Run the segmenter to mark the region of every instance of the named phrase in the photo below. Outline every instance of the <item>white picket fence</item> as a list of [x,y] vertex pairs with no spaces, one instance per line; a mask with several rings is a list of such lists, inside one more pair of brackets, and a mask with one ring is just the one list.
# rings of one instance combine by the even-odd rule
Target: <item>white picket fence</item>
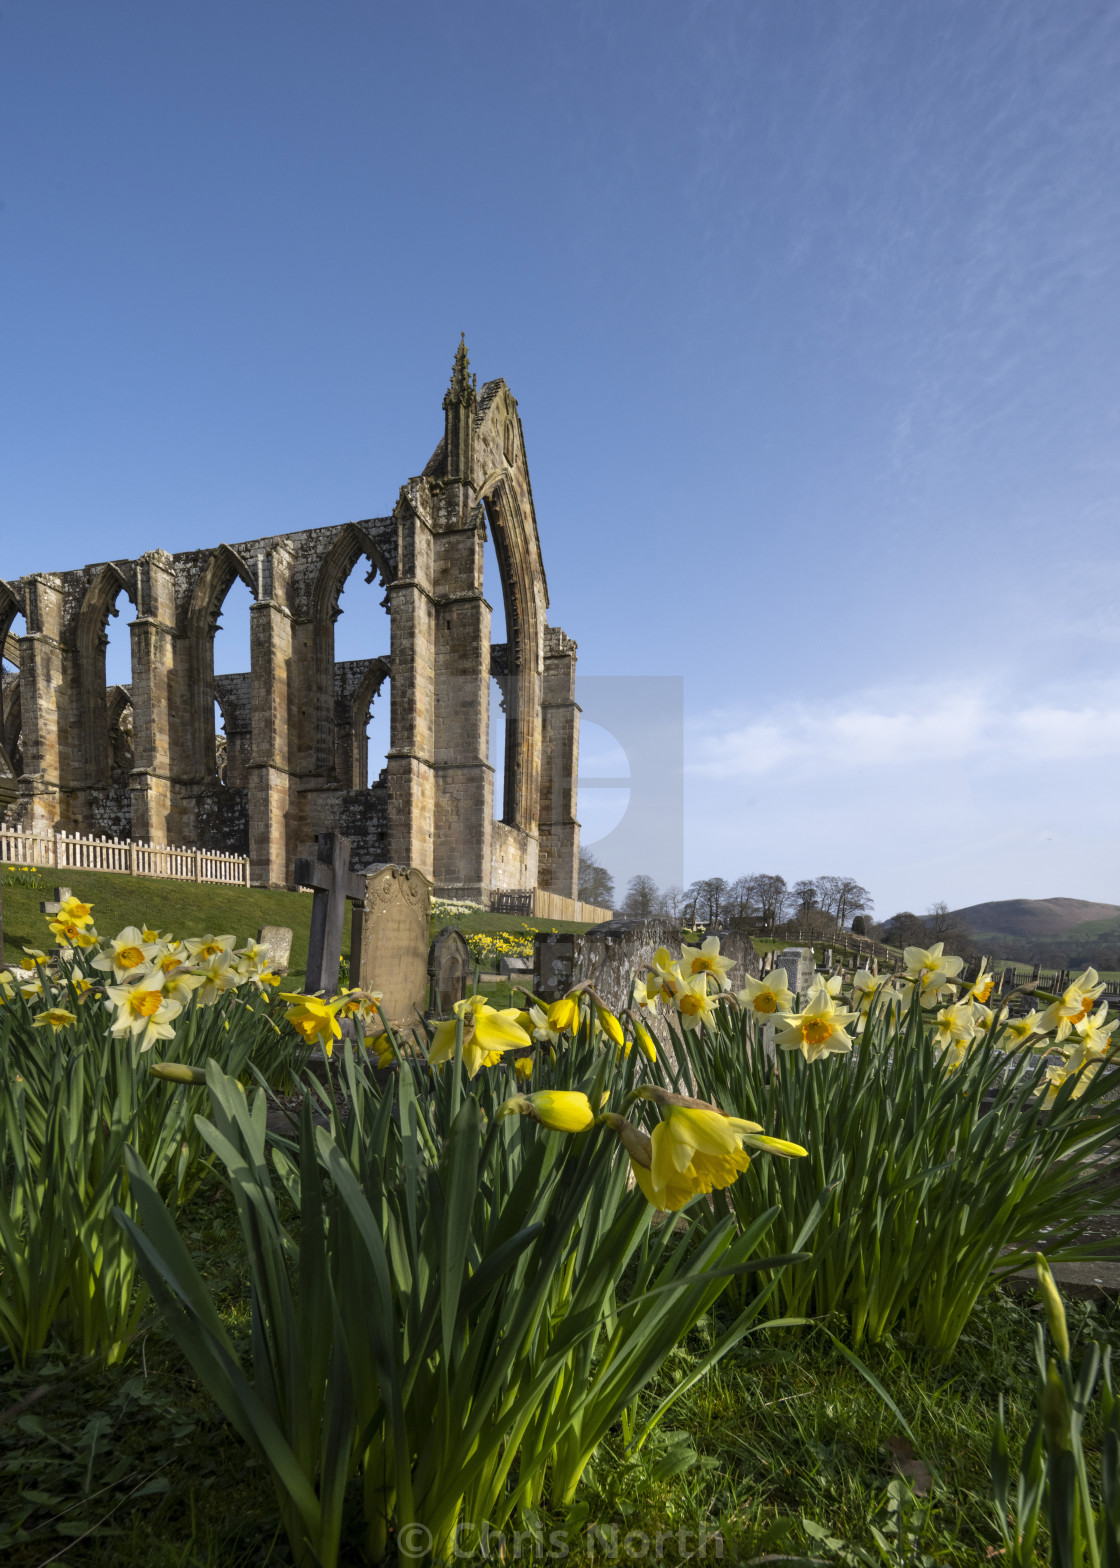
[[0,826],[0,857],[5,865],[112,871],[141,876],[243,886],[250,886],[249,857],[198,848],[162,845],[58,832],[25,832]]

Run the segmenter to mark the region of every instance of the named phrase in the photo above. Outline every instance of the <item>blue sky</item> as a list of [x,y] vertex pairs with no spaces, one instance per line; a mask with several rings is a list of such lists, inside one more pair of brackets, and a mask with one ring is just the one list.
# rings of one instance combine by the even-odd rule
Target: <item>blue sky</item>
[[[439,437],[441,397],[461,329],[481,380],[502,374],[520,401],[555,620],[577,639],[587,674],[635,677],[685,676],[685,874],[848,872],[872,888],[879,911],[993,897],[1066,895],[1120,901],[1120,633],[1116,621],[1120,327],[1120,8],[1091,2],[852,0],[564,3],[197,3],[186,6],[14,0],[0,18],[0,520],[4,577],[163,547],[181,549],[385,512]],[[342,617],[340,651],[375,654],[362,616]]]

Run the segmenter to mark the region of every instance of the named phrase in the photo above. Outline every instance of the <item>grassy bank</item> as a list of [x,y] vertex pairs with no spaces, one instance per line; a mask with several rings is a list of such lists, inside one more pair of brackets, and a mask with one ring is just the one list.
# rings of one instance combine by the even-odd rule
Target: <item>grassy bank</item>
[[[38,904],[52,897],[55,884],[64,881],[80,899],[93,903],[98,931],[111,936],[128,924],[145,925],[176,935],[233,933],[240,945],[266,924],[290,926],[294,932],[290,973],[293,981],[303,975],[306,965],[312,898],[309,893],[257,888],[243,888],[138,877],[118,873],[48,869],[39,873],[40,887],[3,886],[4,959],[11,963],[23,957],[24,946],[47,949],[53,942]],[[513,915],[482,913],[431,922],[432,935],[443,925],[452,925],[464,932],[518,932],[524,930],[585,931],[585,924],[533,920]],[[345,922],[342,955],[350,959],[350,921]]]

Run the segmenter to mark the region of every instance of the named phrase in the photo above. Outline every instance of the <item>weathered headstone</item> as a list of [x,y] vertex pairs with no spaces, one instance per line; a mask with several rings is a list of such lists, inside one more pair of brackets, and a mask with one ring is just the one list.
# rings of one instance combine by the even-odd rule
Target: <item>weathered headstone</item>
[[286,973],[289,966],[293,937],[292,929],[285,926],[267,925],[259,928],[256,941],[265,949],[267,956],[267,965],[270,971],[281,974]]
[[811,947],[793,947],[784,949],[776,954],[773,967],[785,969],[790,990],[803,999],[808,996],[811,983],[816,971],[814,951]]
[[[366,879],[349,871],[351,842],[341,834],[327,833],[317,836],[315,860],[302,857],[295,860],[294,879],[297,885],[314,888],[305,987],[306,994],[334,995],[338,984],[343,926],[347,900],[361,908],[366,896]],[[355,914],[352,930],[351,957],[360,943],[360,918]]]
[[575,938],[572,934],[539,932],[534,935],[533,990],[542,1001],[551,1002],[565,995],[574,984],[574,952]]
[[432,884],[419,869],[385,865],[370,866],[364,875],[365,892],[357,983],[363,988],[382,992],[381,1008],[391,1026],[408,1028],[424,1013],[428,979],[429,925]]
[[443,1016],[449,1015],[455,1003],[465,998],[473,976],[474,960],[466,940],[456,928],[448,927],[438,932],[431,944],[428,958],[429,1014]]
[[533,963],[532,959],[519,955],[506,954],[501,957],[499,963],[499,973],[503,979],[525,984],[531,984],[533,979]]

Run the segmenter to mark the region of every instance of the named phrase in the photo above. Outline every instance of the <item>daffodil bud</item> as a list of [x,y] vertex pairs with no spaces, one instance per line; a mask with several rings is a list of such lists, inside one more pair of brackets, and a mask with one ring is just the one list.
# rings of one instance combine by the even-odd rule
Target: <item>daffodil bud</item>
[[1046,1258],[1040,1253],[1036,1253],[1035,1260],[1039,1287],[1043,1297],[1050,1333],[1059,1356],[1064,1363],[1070,1360],[1070,1343],[1064,1305]]
[[1055,1361],[1051,1358],[1048,1366],[1046,1384],[1040,1399],[1040,1409],[1048,1450],[1068,1450],[1072,1447],[1070,1406],[1065,1385]]
[[622,1046],[624,1042],[623,1030],[619,1021],[610,1011],[602,1007],[596,1007],[596,1015],[599,1026],[608,1036],[616,1046]]
[[206,1080],[205,1070],[176,1062],[156,1062],[151,1065],[149,1070],[152,1077],[178,1083],[189,1084],[204,1084]]
[[582,1132],[594,1122],[594,1114],[586,1095],[578,1091],[542,1090],[531,1094],[510,1097],[496,1111],[497,1118],[514,1113],[529,1116],[547,1129],[573,1133]]

